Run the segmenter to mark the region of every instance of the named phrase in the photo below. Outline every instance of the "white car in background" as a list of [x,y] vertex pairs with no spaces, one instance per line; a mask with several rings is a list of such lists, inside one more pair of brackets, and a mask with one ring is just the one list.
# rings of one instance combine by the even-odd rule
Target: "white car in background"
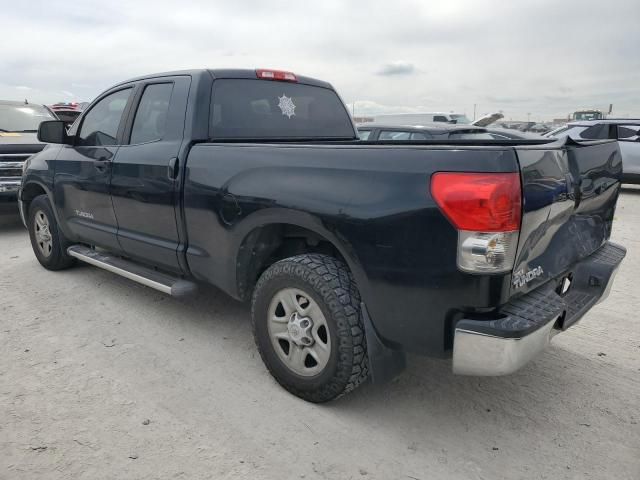
[[617,139],[621,151],[623,164],[623,183],[629,183],[640,184],[640,119],[611,119],[606,119],[570,122],[566,125],[548,133],[544,136],[557,138],[568,137],[579,140]]
[[433,112],[426,112],[424,113],[412,113],[390,114],[382,114],[374,116],[374,122],[387,125],[422,125],[434,123],[469,124],[473,122],[467,118],[465,114],[455,113]]

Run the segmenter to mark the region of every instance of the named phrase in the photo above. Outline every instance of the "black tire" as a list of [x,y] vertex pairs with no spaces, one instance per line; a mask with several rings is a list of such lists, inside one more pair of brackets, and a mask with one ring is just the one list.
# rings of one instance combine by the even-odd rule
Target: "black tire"
[[[41,195],[32,200],[28,210],[28,218],[27,225],[32,246],[35,255],[41,265],[47,269],[55,271],[68,268],[75,263],[75,259],[67,254],[66,250],[70,244],[59,229],[49,201],[47,195]],[[41,240],[36,232],[39,228],[37,225],[37,219],[41,219],[46,219],[50,243],[46,249],[39,240]]]
[[[305,400],[316,403],[326,402],[337,398],[353,390],[367,379],[368,373],[368,361],[365,336],[360,304],[360,295],[353,277],[346,264],[332,257],[318,254],[306,254],[285,259],[270,266],[259,278],[252,297],[252,318],[254,338],[264,363],[274,378],[289,392]],[[310,377],[297,374],[278,356],[269,333],[269,308],[277,294],[286,289],[300,290],[313,299],[322,312],[331,341],[327,363],[318,374]]]

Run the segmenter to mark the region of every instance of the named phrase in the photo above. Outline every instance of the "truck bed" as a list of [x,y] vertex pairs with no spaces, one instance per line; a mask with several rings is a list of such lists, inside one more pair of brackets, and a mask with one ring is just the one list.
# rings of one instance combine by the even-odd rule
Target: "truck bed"
[[[353,272],[377,330],[386,341],[408,350],[441,355],[451,349],[451,332],[456,319],[472,314],[481,316],[562,273],[579,259],[587,256],[608,238],[621,174],[616,143],[607,141],[584,144],[554,140],[480,141],[463,140],[444,142],[289,142],[224,142],[195,144],[186,165],[184,192],[184,222],[189,243],[186,252],[189,268],[198,279],[209,281],[239,299],[247,294],[235,258],[250,232],[272,222],[303,225],[336,242]],[[522,172],[524,214],[515,271],[527,271],[541,264],[545,273],[516,289],[511,275],[477,275],[461,272],[456,266],[457,231],[440,212],[429,191],[430,175],[440,171],[481,172]],[[574,235],[577,228],[590,243],[583,249],[573,250],[575,243],[565,243],[566,254],[558,255],[556,247],[547,248],[551,241],[561,243],[566,236]],[[590,178],[599,185],[595,191],[583,183]],[[574,189],[582,181],[581,203]],[[589,169],[576,166],[587,161]]]

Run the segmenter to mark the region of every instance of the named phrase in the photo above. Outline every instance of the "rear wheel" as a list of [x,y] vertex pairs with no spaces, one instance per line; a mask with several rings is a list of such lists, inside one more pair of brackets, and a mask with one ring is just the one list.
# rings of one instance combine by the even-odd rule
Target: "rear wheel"
[[59,229],[48,199],[47,195],[40,195],[31,202],[28,212],[28,229],[33,250],[38,260],[42,266],[50,270],[59,270],[67,268],[74,264],[75,260],[66,253],[66,249],[70,244]]
[[252,301],[252,313],[254,337],[263,360],[272,375],[287,390],[303,399],[314,402],[325,402],[336,398],[354,389],[366,379],[368,372],[365,338],[360,309],[360,296],[351,273],[343,262],[326,255],[309,254],[293,257],[277,262],[263,273],[255,288]]

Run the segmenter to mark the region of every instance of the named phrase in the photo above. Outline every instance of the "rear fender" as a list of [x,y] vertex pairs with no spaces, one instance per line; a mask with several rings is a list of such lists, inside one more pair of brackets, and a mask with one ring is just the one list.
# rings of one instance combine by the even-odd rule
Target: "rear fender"
[[[235,226],[234,233],[235,242],[234,253],[230,259],[229,268],[234,268],[235,272],[234,279],[237,285],[240,274],[240,269],[247,263],[241,261],[245,252],[253,247],[252,241],[255,245],[256,238],[252,238],[252,233],[270,225],[287,225],[299,227],[313,232],[331,244],[343,257],[355,278],[362,296],[364,296],[363,289],[366,289],[367,278],[353,249],[345,238],[341,238],[327,228],[320,219],[308,213],[290,209],[280,208],[258,210],[246,217]],[[242,297],[241,293],[238,289],[237,296]]]

